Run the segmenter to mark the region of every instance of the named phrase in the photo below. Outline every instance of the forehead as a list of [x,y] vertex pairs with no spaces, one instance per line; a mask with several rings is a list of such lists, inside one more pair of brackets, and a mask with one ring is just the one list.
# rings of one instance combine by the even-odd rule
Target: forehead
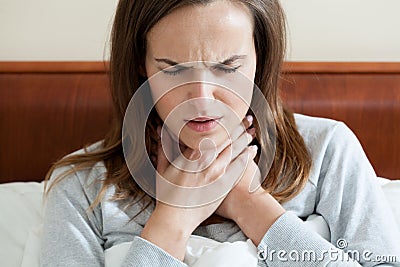
[[156,56],[170,57],[180,62],[205,60],[203,61],[215,61],[223,59],[233,53],[244,53],[253,47],[253,26],[252,17],[247,7],[240,3],[233,1],[215,1],[205,5],[192,5],[183,7],[174,11],[159,21],[150,31],[147,36],[147,46],[148,54]]

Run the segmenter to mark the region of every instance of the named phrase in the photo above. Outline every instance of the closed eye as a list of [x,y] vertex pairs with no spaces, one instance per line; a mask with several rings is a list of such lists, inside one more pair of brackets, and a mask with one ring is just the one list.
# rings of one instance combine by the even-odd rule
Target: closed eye
[[218,64],[213,67],[214,70],[221,71],[225,73],[233,73],[237,71],[241,66],[241,65],[233,67],[227,66],[229,65],[222,64]]
[[175,76],[182,72],[182,71],[181,69],[175,70],[168,70],[170,71],[163,69],[162,72],[168,75]]
[[162,72],[168,75],[175,76],[181,73],[187,69],[189,68],[185,67],[184,67],[176,65],[177,66],[167,68],[165,69],[161,69]]

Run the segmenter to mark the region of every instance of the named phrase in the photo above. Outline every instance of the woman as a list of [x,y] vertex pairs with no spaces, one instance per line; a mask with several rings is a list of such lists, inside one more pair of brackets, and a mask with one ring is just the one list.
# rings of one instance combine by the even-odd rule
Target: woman
[[[318,257],[318,265],[347,266],[361,265],[372,266],[383,262],[371,262],[367,257],[360,257],[357,263],[346,260],[345,251],[371,252],[370,258],[380,255],[400,255],[399,234],[384,198],[374,180],[376,176],[355,136],[344,124],[330,120],[294,115],[283,108],[279,98],[278,80],[285,49],[285,30],[284,16],[278,0],[243,0],[237,1],[215,0],[161,0],[135,1],[121,0],[118,5],[113,29],[110,71],[116,123],[104,141],[63,159],[49,172],[51,184],[48,190],[42,245],[41,262],[43,266],[104,266],[104,250],[122,242],[133,241],[122,266],[184,266],[185,246],[191,234],[201,235],[221,242],[251,239],[259,251],[259,266],[279,266],[283,265],[316,266],[316,261],[297,262],[272,252],[311,251]],[[260,89],[270,109],[276,130],[276,152],[269,150],[269,127],[266,118],[257,116],[249,108],[249,103],[259,100],[252,88],[236,93],[211,83],[200,82],[187,84],[159,93],[163,84],[151,79],[157,75],[161,81],[182,77],[198,68],[226,80],[239,71]],[[179,205],[186,198],[167,199],[178,194],[163,193],[156,185],[157,192],[150,198],[145,192],[146,188],[138,182],[137,177],[155,181],[140,169],[146,163],[139,147],[143,136],[152,165],[157,169],[156,184],[164,179],[180,187],[197,187],[207,185],[227,176],[232,188],[207,203],[197,202],[189,208]],[[125,117],[131,99],[149,77],[149,90],[155,106],[147,122],[144,136],[138,130],[137,137],[122,141],[124,119],[134,125],[146,108],[139,102],[135,103],[132,117]],[[329,242],[305,227],[301,219],[315,213],[322,215],[329,227],[331,237]],[[191,160],[180,166],[171,163],[169,152],[174,141],[178,142],[185,158]],[[250,193],[249,187],[255,174],[261,174],[262,186]],[[265,163],[261,155],[273,155],[269,172],[265,172]],[[172,113],[172,121],[181,121],[180,126],[162,125]],[[184,118],[185,112],[174,112],[180,105],[193,113]],[[197,165],[197,172],[182,170],[193,162]],[[213,114],[219,107],[230,109],[230,113]],[[202,146],[204,140],[212,141],[210,147]],[[347,241],[346,246],[335,247],[342,240]],[[202,155],[207,155],[208,164],[204,164]],[[164,134],[168,142],[162,141]]]

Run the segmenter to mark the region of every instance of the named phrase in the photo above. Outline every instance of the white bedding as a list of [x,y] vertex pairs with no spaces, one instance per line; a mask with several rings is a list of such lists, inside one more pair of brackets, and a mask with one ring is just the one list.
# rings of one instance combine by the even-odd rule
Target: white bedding
[[[40,235],[42,214],[42,201],[43,183],[30,182],[28,183],[16,183],[0,184],[0,266],[15,267],[34,267],[39,266]],[[257,258],[257,250],[250,240],[231,243],[220,243],[216,241],[197,236],[192,236],[189,241],[186,252],[185,261],[190,266],[202,267],[203,266],[256,266]],[[395,204],[400,202],[400,181],[391,181],[384,179],[380,179],[379,181],[389,202],[391,205],[397,221],[400,226],[400,206]],[[129,247],[130,242],[117,245],[105,251],[106,266],[116,266],[120,263]],[[310,228],[316,231],[326,239],[329,239],[329,230],[324,220],[320,216],[313,215],[308,218],[306,223]]]
[[[228,267],[246,267],[257,266],[257,249],[250,239],[246,241],[228,242],[221,243],[211,239],[205,238],[200,236],[192,235],[189,240],[186,248],[186,252],[184,262],[190,266],[197,267],[207,267],[211,266]],[[105,251],[105,267],[111,267],[120,266],[132,242],[126,242],[112,247]],[[321,216],[311,215],[305,223],[309,228],[315,231],[328,240],[330,235],[328,226]]]

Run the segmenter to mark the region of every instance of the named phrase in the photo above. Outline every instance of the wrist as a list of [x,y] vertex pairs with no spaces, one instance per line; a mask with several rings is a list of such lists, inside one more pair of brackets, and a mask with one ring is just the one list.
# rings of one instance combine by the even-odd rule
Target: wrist
[[182,261],[185,255],[187,242],[192,232],[192,231],[184,222],[180,221],[178,217],[171,213],[167,215],[163,214],[165,212],[155,209],[154,211],[148,220],[141,234],[141,237],[147,240],[165,251],[174,257]]
[[247,199],[242,199],[238,205],[236,205],[233,219],[236,223],[241,229],[247,237],[251,239],[256,246],[260,243],[263,237],[276,220],[283,214],[285,213],[285,209],[269,194],[265,192],[259,193],[260,192],[255,192],[248,195]]

